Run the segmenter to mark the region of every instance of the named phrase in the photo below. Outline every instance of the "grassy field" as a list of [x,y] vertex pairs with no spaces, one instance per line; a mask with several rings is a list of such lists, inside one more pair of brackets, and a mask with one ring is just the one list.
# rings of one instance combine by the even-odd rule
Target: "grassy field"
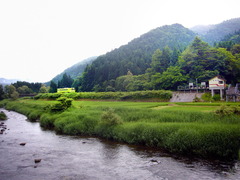
[[239,106],[240,103],[180,103],[158,102],[137,102],[115,101],[74,101],[71,107],[63,112],[53,113],[48,110],[49,106],[56,103],[56,101],[38,100],[22,100],[13,101],[4,101],[0,102],[3,107],[4,103],[6,108],[25,114],[31,120],[40,119],[41,127],[53,129],[58,133],[73,135],[90,135],[97,136],[117,141],[131,144],[135,144],[154,147],[164,149],[170,152],[179,154],[199,156],[205,158],[225,159],[230,160],[239,158],[240,120],[240,115],[235,115],[221,116],[214,113],[222,104],[229,106]]

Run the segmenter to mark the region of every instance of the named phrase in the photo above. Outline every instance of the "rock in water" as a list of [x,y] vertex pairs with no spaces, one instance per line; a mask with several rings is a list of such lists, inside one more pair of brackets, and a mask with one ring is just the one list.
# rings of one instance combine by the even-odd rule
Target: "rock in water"
[[34,162],[36,163],[40,163],[41,161],[41,159],[35,159]]

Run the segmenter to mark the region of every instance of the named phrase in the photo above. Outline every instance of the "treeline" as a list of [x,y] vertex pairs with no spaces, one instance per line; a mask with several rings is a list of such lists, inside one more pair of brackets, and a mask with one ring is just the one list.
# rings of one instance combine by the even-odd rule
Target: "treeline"
[[48,92],[48,88],[42,83],[31,83],[23,81],[17,81],[17,82],[10,85],[7,85],[3,87],[3,85],[0,85],[0,100],[7,98],[13,99],[17,99],[20,96],[32,96],[37,94],[38,93],[46,93]]
[[62,79],[59,80],[58,83],[53,83],[55,82],[51,81],[50,86],[47,86],[43,83],[31,83],[23,81],[17,81],[17,82],[10,85],[7,85],[3,87],[3,85],[0,85],[0,100],[8,98],[12,99],[16,99],[22,96],[34,96],[39,93],[53,93],[57,92],[57,88],[71,87],[75,84],[73,84],[74,80],[68,75],[65,73],[62,78]]
[[[176,90],[178,86],[190,82],[195,82],[197,78],[198,82],[206,82],[213,77],[217,75],[224,77],[227,81],[227,83],[233,83],[240,82],[240,44],[230,43],[226,48],[227,41],[218,43],[213,47],[203,41],[199,37],[195,37],[191,44],[182,51],[166,46],[162,49],[156,49],[152,55],[151,60],[145,67],[145,72],[141,73],[126,67],[125,68],[125,75],[117,76],[120,67],[114,67],[110,64],[115,61],[109,61],[109,65],[104,63],[105,59],[97,59],[97,62],[86,68],[85,71],[81,77],[75,81],[75,87],[82,91],[130,91],[153,90],[161,89],[170,90]],[[116,75],[112,75],[115,71]]]

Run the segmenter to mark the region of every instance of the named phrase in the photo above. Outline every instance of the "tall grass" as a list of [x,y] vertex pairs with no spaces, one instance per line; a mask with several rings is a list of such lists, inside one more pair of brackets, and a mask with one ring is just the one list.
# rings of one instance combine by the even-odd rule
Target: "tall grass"
[[[61,133],[71,135],[92,135],[123,142],[166,149],[170,152],[188,155],[188,154],[200,156],[205,158],[232,159],[237,159],[240,145],[239,141],[240,135],[240,115],[219,116],[211,112],[205,112],[204,105],[194,106],[189,105],[167,106],[170,103],[158,103],[154,102],[150,103],[130,102],[105,102],[77,101],[73,102],[73,106],[62,112],[55,113],[45,110],[46,105],[56,103],[55,101],[29,100],[21,100],[19,101],[10,101],[6,103],[6,108],[22,113],[33,119],[39,118],[42,127],[54,129],[57,133]],[[166,108],[154,109],[152,108],[159,106],[166,106]],[[114,109],[109,111],[109,108]]]

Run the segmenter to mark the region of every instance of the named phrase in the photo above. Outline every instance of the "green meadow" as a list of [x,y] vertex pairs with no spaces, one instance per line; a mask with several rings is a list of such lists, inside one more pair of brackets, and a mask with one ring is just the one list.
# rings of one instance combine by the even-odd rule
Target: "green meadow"
[[159,102],[136,102],[118,101],[76,100],[72,102],[72,106],[64,111],[58,112],[49,111],[49,107],[58,102],[54,100],[46,100],[20,99],[13,101],[5,100],[0,102],[0,106],[25,114],[31,121],[40,120],[40,123],[43,128],[55,130],[58,134],[77,135],[89,135],[126,143],[153,147],[165,150],[175,154],[196,156],[206,158],[233,160],[239,158],[240,136],[240,116],[233,113],[227,114],[217,114],[214,112],[223,105],[227,107],[235,107],[239,108],[240,103],[227,103],[223,102],[205,103],[181,103]]

